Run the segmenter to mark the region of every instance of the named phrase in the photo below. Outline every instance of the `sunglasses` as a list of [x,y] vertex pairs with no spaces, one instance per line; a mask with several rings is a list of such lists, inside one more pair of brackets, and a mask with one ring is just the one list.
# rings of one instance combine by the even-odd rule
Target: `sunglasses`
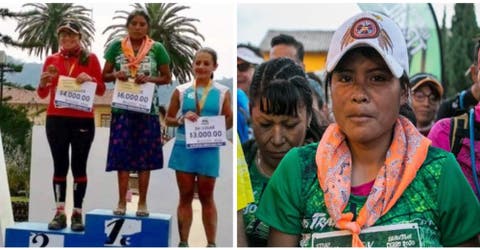
[[249,63],[245,62],[243,63],[237,64],[237,70],[240,72],[244,72],[251,68],[253,65]]

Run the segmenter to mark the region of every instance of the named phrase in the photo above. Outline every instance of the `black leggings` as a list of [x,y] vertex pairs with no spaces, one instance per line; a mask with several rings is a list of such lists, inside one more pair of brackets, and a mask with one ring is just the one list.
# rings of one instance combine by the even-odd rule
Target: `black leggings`
[[57,202],[65,202],[66,178],[70,164],[69,157],[69,149],[71,145],[71,164],[72,174],[74,178],[74,208],[82,208],[83,198],[85,194],[87,181],[86,172],[87,161],[90,148],[94,138],[95,130],[94,118],[79,118],[56,116],[47,116],[46,123],[46,134],[50,147],[54,165],[54,172],[53,181],[55,198]]

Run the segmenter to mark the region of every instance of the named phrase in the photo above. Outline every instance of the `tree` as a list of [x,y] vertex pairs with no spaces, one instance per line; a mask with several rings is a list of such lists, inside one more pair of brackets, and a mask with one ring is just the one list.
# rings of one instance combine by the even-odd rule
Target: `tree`
[[452,96],[464,89],[470,87],[472,83],[469,76],[465,77],[465,72],[467,71],[473,60],[473,50],[475,43],[474,38],[478,36],[479,31],[474,10],[474,3],[460,3],[454,5],[455,13],[452,19],[451,34],[448,38],[445,56],[445,64],[446,80],[448,83],[447,96]]
[[[0,42],[6,45],[9,45],[17,47],[25,48],[29,48],[34,47],[43,46],[43,42],[29,43],[22,43],[18,41],[13,40],[10,36],[3,34],[0,33]],[[18,18],[27,16],[32,15],[36,13],[35,11],[21,12],[12,12],[9,10],[4,8],[0,8],[0,16],[2,19],[9,18]]]
[[[143,4],[136,4],[130,5],[136,9],[140,9],[146,12],[150,17],[151,25],[149,35],[151,38],[162,43],[165,47],[171,59],[171,69],[173,74],[180,83],[190,82],[192,70],[192,63],[194,58],[194,54],[201,46],[200,42],[195,38],[198,37],[204,40],[203,35],[199,33],[193,22],[198,22],[198,19],[185,17],[178,14],[181,10],[189,9],[189,7],[175,4],[176,3],[147,3]],[[128,16],[130,12],[122,10],[118,10],[112,20],[119,19],[124,21],[121,23],[108,26],[102,33],[112,30],[107,39],[106,46],[115,40],[121,39],[127,35],[126,22]]]
[[31,130],[32,124],[29,120],[27,114],[27,109],[23,107],[13,107],[7,104],[0,106],[0,127],[5,154],[5,158],[8,174],[8,180],[11,194],[15,194],[19,191],[25,191],[29,189],[28,185],[29,181],[31,145]]
[[19,32],[19,40],[25,43],[34,43],[43,42],[46,46],[31,48],[27,48],[29,54],[33,54],[37,56],[47,55],[52,53],[56,53],[59,49],[58,39],[56,33],[56,29],[61,22],[70,20],[78,22],[82,28],[82,38],[81,43],[86,48],[90,47],[95,32],[94,23],[90,16],[91,10],[79,5],[75,5],[71,3],[28,3],[23,5],[23,7],[33,7],[33,14],[21,17],[15,30]]

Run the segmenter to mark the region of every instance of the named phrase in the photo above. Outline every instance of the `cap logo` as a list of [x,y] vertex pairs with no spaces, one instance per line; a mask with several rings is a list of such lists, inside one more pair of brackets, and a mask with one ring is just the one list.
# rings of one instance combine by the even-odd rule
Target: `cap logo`
[[351,35],[356,39],[363,39],[374,38],[378,36],[379,31],[379,27],[377,23],[373,20],[369,18],[364,18],[357,20],[353,25],[351,29]]
[[364,17],[356,21],[345,33],[342,39],[341,44],[341,49],[347,46],[356,40],[361,39],[377,39],[379,45],[384,51],[388,52],[388,50],[393,50],[393,44],[391,39],[388,34],[384,29],[380,27],[376,21],[368,17]]

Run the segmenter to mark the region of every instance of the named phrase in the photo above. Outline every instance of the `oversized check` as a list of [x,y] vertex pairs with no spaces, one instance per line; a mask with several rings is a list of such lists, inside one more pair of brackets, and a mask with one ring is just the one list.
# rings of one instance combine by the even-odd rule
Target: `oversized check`
[[132,78],[127,81],[121,81],[117,79],[114,90],[112,102],[112,107],[144,113],[150,113],[153,96],[155,87],[154,83],[149,82],[142,84],[136,84]]
[[54,103],[56,108],[70,108],[78,110],[90,112],[92,110],[97,84],[93,82],[85,82],[81,84],[76,83],[75,78],[60,75],[56,91]]
[[206,116],[204,117],[199,117],[196,122],[185,119],[185,126],[186,148],[203,148],[223,146],[226,145],[227,138],[226,137],[225,116]]

